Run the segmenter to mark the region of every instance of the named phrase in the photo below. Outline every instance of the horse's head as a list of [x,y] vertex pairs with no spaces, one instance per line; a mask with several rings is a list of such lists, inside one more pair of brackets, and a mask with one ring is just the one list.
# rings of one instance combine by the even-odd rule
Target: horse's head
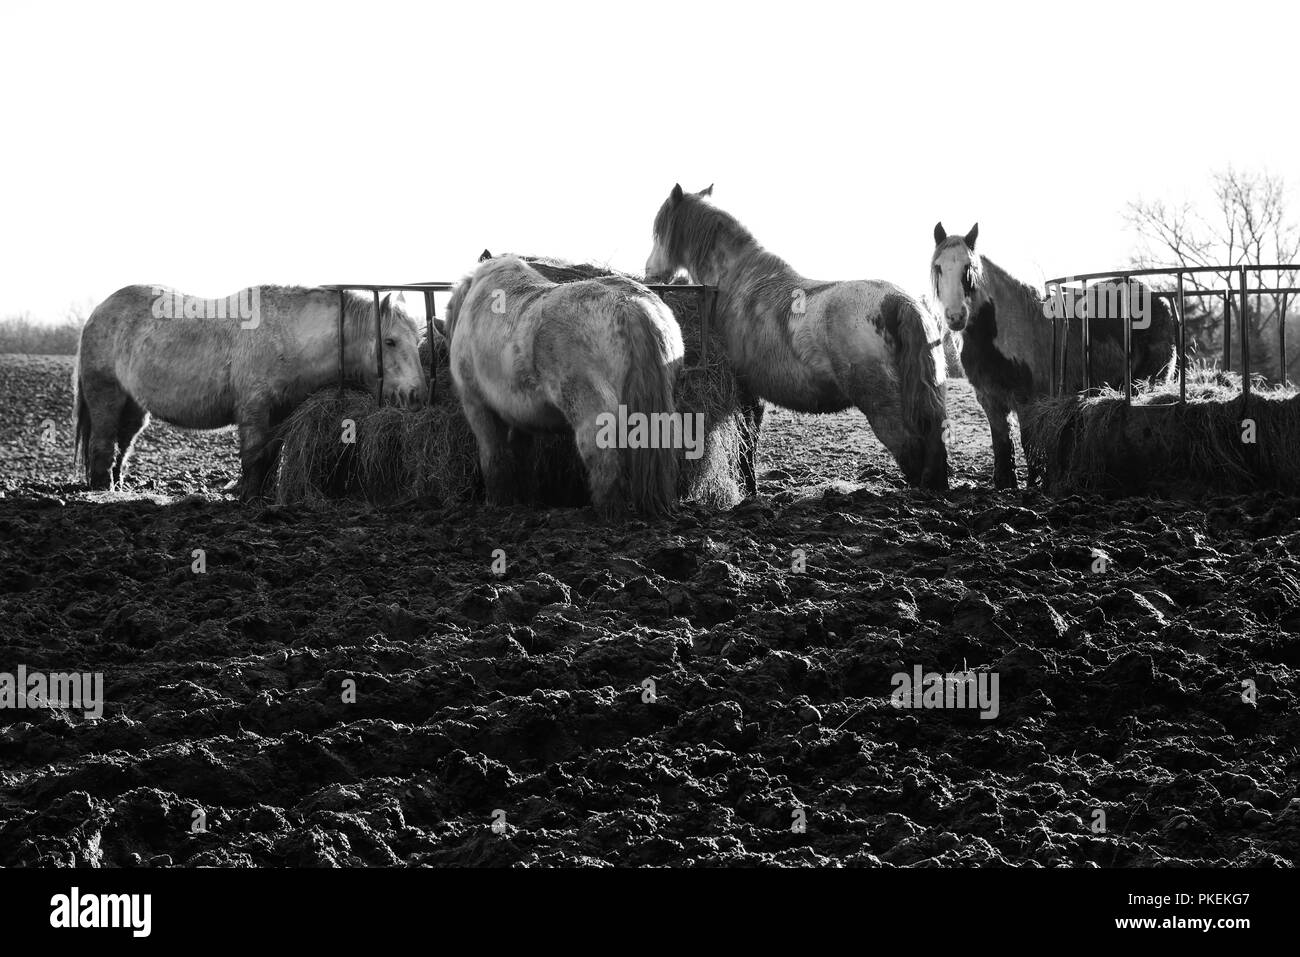
[[681,220],[678,215],[684,205],[704,200],[712,195],[713,185],[693,194],[684,193],[681,186],[677,183],[655,217],[652,237],[653,247],[645,267],[645,281],[651,283],[667,283],[680,271],[691,269],[687,260],[687,245],[683,229],[679,228]]
[[979,300],[983,293],[983,269],[981,257],[974,251],[979,228],[976,223],[965,236],[948,236],[941,222],[936,224],[934,229],[935,249],[932,256],[931,279],[935,303],[941,308],[949,329],[954,332],[961,332],[980,304]]
[[[401,406],[420,405],[427,394],[427,380],[418,349],[419,334],[417,324],[405,311],[401,303],[389,294],[383,297],[380,308],[380,325],[383,354],[384,387],[383,392],[384,401]],[[370,361],[362,363],[367,386],[373,389],[377,385],[374,338],[365,337],[369,344]]]

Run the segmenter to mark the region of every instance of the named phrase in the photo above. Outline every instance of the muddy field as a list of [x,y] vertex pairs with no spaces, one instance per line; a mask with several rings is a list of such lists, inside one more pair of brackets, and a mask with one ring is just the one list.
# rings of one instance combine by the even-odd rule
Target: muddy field
[[[0,357],[0,672],[103,672],[104,717],[56,709],[0,709],[0,865],[1064,865],[1068,866],[1300,864],[1300,641],[1300,498],[1275,494],[1187,503],[991,492],[985,423],[964,382],[950,391],[957,488],[944,498],[904,490],[860,415],[814,418],[769,412],[761,496],[726,514],[688,507],[673,522],[602,527],[584,510],[244,507],[219,493],[235,471],[233,434],[187,434],[154,423],[142,439],[131,493],[89,494],[70,478],[69,358]],[[973,710],[891,707],[892,676],[916,668],[998,676],[998,715],[986,720]],[[505,552],[505,574],[492,572],[494,549]]]

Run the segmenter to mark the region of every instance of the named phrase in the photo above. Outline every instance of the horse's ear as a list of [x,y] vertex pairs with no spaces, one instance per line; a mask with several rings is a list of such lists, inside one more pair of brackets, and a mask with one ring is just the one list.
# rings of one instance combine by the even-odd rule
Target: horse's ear
[[482,252],[478,261],[481,263],[494,258],[492,253],[486,248]]
[[392,312],[392,293],[386,293],[382,298],[380,304],[380,315],[384,316]]
[[978,234],[979,226],[976,222],[964,238],[965,243],[970,250],[974,251]]
[[674,185],[673,189],[670,195],[669,200],[672,205],[675,205],[681,201],[683,197],[683,190],[679,183]]
[[698,196],[703,197],[709,197],[713,194],[714,184],[710,184],[709,186],[702,190],[697,193]]
[[947,234],[943,226],[941,220],[935,224],[934,231],[934,238],[936,246],[944,242],[947,237]]

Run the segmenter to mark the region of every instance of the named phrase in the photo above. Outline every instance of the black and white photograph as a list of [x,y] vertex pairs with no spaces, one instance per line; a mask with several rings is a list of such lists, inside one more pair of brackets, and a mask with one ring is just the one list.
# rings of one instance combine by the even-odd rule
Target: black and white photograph
[[1208,939],[1228,949],[1281,930],[1300,851],[1300,77],[1300,11],[1283,3],[766,2],[221,3],[6,1],[0,8],[0,909],[7,929],[45,941],[339,945],[349,925],[385,935],[557,926],[562,941],[670,938],[664,915],[680,909],[730,942],[792,920],[805,950],[871,928],[881,944],[978,924],[988,943]]

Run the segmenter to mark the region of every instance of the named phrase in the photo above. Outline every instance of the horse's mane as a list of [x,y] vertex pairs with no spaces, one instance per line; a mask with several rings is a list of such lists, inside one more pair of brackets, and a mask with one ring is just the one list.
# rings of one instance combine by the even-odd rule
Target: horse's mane
[[1042,310],[1043,297],[1035,288],[1013,276],[1001,266],[981,254],[981,258],[986,286],[991,284],[993,288],[994,298],[1001,302],[1014,300],[1031,314],[1047,320]]
[[665,238],[670,249],[688,259],[704,255],[710,250],[720,245],[761,247],[750,231],[732,215],[695,194],[683,194],[675,204],[665,204],[657,214],[653,228],[654,236]]
[[444,314],[442,333],[445,340],[449,345],[454,331],[461,305],[468,290],[479,270],[480,264],[467,273],[453,285]]
[[729,248],[733,252],[732,262],[739,288],[765,302],[789,303],[796,289],[808,290],[808,281],[782,258],[764,248],[753,235],[736,217],[696,194],[684,194],[676,204],[665,204],[656,216],[653,235],[665,237],[669,251],[681,261],[691,264],[693,273],[713,251],[721,247]]

